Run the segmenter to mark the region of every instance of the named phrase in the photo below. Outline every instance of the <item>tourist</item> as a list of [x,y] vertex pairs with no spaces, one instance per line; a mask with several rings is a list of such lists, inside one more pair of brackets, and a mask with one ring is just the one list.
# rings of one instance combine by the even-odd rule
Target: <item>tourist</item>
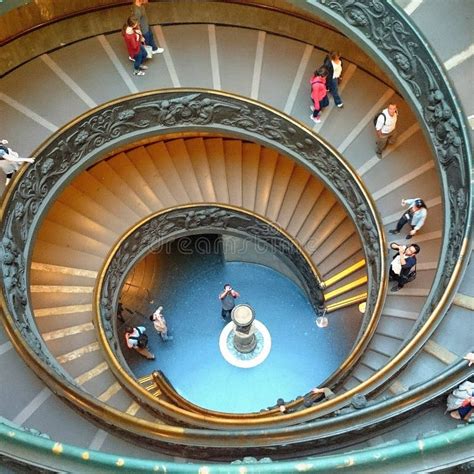
[[144,357],[149,360],[155,360],[155,355],[148,350],[148,336],[145,334],[146,328],[142,326],[138,326],[136,327],[127,327],[125,330],[125,338],[128,349],[134,350]]
[[321,388],[315,387],[309,393],[309,394],[304,397],[304,407],[307,408],[311,407],[314,404],[319,402],[323,400],[328,400],[336,396],[330,388],[326,387]]
[[146,0],[134,0],[132,7],[132,15],[138,20],[140,27],[142,33],[146,44],[152,48],[152,54],[156,54],[163,53],[164,49],[157,46],[151,29],[149,24],[147,15],[146,10],[144,5],[149,2]]
[[398,283],[390,289],[393,292],[399,291],[408,281],[413,281],[416,276],[416,264],[417,260],[416,255],[420,252],[420,248],[416,243],[409,246],[400,245],[396,243],[392,243],[390,248],[397,251],[397,253],[390,264],[389,279]]
[[13,175],[19,168],[22,163],[34,163],[34,158],[23,158],[19,156],[17,152],[8,147],[8,141],[4,139],[0,141],[0,168],[4,173],[6,177],[6,181],[5,184],[8,184]]
[[235,299],[241,295],[232,288],[230,284],[224,284],[224,292],[220,293],[219,298],[221,301],[222,308],[221,315],[224,320],[230,319],[231,312],[235,305]]
[[424,201],[419,198],[409,198],[407,199],[402,199],[401,204],[403,206],[408,206],[408,210],[402,215],[397,224],[395,229],[388,230],[392,234],[398,234],[402,228],[408,222],[411,227],[410,233],[406,235],[406,239],[411,239],[421,228],[424,225],[427,214],[427,207]]
[[311,86],[311,96],[313,103],[310,110],[314,111],[310,117],[315,123],[320,123],[321,119],[320,117],[322,109],[329,105],[329,100],[327,94],[326,79],[328,75],[328,71],[325,67],[321,67],[316,70],[311,78],[310,82]]
[[470,418],[474,412],[474,382],[467,380],[459,385],[447,398],[447,407],[446,412],[449,412],[451,417],[457,420],[469,421]]
[[157,310],[150,316],[150,320],[153,322],[155,330],[159,333],[163,341],[169,341],[173,340],[173,337],[168,335],[168,330],[166,320],[162,313],[163,307],[159,306]]
[[392,144],[395,140],[395,133],[398,115],[397,104],[390,103],[388,107],[380,112],[375,119],[376,141],[376,154],[379,159],[382,158],[382,152],[386,147],[388,143]]
[[145,70],[149,68],[143,64],[143,63],[147,57],[147,52],[143,45],[144,43],[144,39],[139,27],[138,20],[132,16],[127,19],[127,23],[124,25],[122,33],[128,50],[129,58],[134,61],[134,69],[133,74],[139,76],[145,75]]
[[326,81],[327,86],[327,90],[332,94],[335,104],[338,108],[342,108],[343,104],[342,100],[339,95],[338,90],[338,85],[342,78],[342,62],[340,58],[340,52],[334,51],[327,55],[324,61],[324,67],[328,70],[328,75]]

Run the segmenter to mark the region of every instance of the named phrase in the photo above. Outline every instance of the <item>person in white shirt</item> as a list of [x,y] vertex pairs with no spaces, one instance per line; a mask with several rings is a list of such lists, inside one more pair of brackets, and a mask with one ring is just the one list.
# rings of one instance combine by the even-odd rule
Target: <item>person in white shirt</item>
[[148,350],[148,338],[145,333],[146,329],[144,326],[130,327],[131,326],[125,328],[125,340],[126,344],[129,349],[134,350],[144,357],[149,360],[155,360],[155,355]]
[[0,141],[0,168],[4,173],[6,177],[6,184],[8,184],[10,180],[13,175],[19,168],[21,164],[25,162],[30,163],[34,163],[34,158],[23,158],[19,156],[17,152],[8,147],[8,141],[4,139]]
[[388,143],[392,144],[395,140],[395,132],[398,115],[397,105],[392,103],[378,115],[375,123],[376,137],[376,154],[378,158],[382,158],[382,152],[386,147]]
[[327,88],[332,95],[336,106],[339,108],[343,108],[343,102],[338,92],[338,85],[342,78],[342,62],[340,58],[340,53],[336,51],[332,51],[331,53],[327,55],[324,61],[324,65],[328,71],[328,75],[326,81]]
[[168,330],[166,320],[163,314],[162,315],[163,307],[159,306],[157,310],[150,316],[150,320],[153,322],[155,330],[159,333],[163,341],[169,341],[173,340],[173,336],[168,336]]

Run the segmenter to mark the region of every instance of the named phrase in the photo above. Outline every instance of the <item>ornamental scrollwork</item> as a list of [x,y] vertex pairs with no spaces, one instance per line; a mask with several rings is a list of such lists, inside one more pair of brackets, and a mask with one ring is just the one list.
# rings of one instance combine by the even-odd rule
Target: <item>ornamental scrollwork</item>
[[[62,371],[37,333],[29,299],[27,276],[35,234],[51,202],[64,186],[84,169],[118,146],[150,136],[165,134],[172,130],[226,130],[230,136],[238,136],[270,146],[301,163],[333,190],[354,221],[364,245],[368,264],[369,287],[379,288],[381,277],[381,256],[378,225],[360,185],[328,147],[306,129],[279,113],[266,109],[251,101],[224,94],[195,90],[172,90],[144,94],[113,102],[90,112],[65,128],[45,144],[10,194],[2,224],[2,238],[0,249],[3,291],[14,322],[43,361],[57,370]],[[158,223],[150,223],[150,233],[171,232],[178,225],[189,231],[205,225],[226,230],[232,219],[220,209],[210,214],[188,213],[184,216],[169,216]],[[106,321],[111,321],[115,307],[109,304],[114,293],[105,294],[101,303]],[[121,249],[121,260],[114,264],[120,269],[135,251],[132,245]],[[371,310],[382,296],[380,292],[369,291],[374,301],[368,301],[367,319],[372,317]],[[319,285],[309,288],[310,299],[316,300],[320,293]],[[109,291],[119,283],[110,280]],[[309,279],[310,271],[302,270]],[[275,237],[275,245],[282,245]]]

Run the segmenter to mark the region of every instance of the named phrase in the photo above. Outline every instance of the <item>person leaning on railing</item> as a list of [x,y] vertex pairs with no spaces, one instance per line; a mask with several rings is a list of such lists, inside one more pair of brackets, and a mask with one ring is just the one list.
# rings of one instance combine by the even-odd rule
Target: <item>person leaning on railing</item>
[[23,158],[19,156],[19,154],[8,147],[8,141],[3,138],[0,142],[0,168],[4,173],[6,177],[6,181],[5,184],[8,184],[13,175],[19,168],[22,163],[33,163],[35,158]]

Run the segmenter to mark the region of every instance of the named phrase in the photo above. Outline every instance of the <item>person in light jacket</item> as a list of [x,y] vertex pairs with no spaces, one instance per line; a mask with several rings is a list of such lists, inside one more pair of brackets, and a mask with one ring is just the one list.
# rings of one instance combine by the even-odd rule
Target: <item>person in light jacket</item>
[[402,199],[401,204],[408,207],[407,211],[402,215],[397,224],[395,229],[389,230],[390,234],[398,234],[406,223],[409,223],[411,227],[409,234],[407,234],[406,239],[411,239],[421,228],[424,224],[427,216],[427,207],[424,201],[419,198],[410,198],[406,199]]

